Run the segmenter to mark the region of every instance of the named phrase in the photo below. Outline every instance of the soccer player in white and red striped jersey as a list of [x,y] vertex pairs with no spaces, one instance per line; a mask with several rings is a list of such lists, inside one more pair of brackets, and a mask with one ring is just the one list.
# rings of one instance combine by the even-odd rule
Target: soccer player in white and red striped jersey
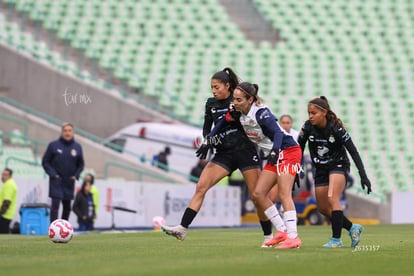
[[[239,120],[246,134],[264,153],[267,158],[267,163],[260,175],[253,196],[254,202],[261,208],[277,229],[275,236],[264,244],[270,246],[278,245],[277,249],[297,248],[301,246],[301,241],[298,236],[297,227],[297,216],[295,206],[292,197],[292,188],[294,184],[296,174],[299,172],[302,155],[301,149],[295,139],[282,128],[277,122],[277,120],[267,106],[261,103],[261,99],[258,95],[258,85],[244,82],[237,86],[233,93],[233,102],[236,112],[231,112],[229,118]],[[284,209],[284,216],[283,221],[280,216],[275,205],[268,196],[270,191],[276,183],[278,186],[278,191],[281,202]]]

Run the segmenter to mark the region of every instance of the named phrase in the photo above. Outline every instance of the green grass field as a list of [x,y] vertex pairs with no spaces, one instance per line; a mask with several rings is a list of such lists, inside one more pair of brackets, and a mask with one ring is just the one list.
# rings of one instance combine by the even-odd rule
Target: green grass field
[[343,231],[344,247],[339,249],[325,249],[320,246],[330,238],[330,226],[300,226],[299,231],[303,244],[300,249],[278,250],[271,248],[261,249],[262,234],[260,229],[196,229],[190,230],[185,241],[181,242],[160,232],[115,233],[91,233],[83,235],[76,235],[69,244],[54,244],[45,236],[0,235],[0,275],[179,275],[386,275],[414,275],[414,225],[373,225],[365,227],[359,247],[354,250],[349,247],[350,241],[347,232]]

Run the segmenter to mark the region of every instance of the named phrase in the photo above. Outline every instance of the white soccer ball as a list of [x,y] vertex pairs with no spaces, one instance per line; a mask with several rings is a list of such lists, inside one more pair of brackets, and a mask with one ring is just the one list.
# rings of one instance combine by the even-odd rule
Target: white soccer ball
[[55,243],[67,243],[72,239],[74,231],[72,225],[67,221],[63,219],[57,219],[50,224],[49,229],[49,238]]
[[154,229],[160,229],[162,225],[165,225],[165,219],[163,217],[159,216],[155,216],[152,221]]

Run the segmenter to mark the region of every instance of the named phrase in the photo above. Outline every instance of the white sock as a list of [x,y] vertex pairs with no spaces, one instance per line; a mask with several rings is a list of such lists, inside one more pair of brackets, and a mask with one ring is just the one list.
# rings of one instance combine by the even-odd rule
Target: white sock
[[275,228],[279,231],[285,232],[287,229],[284,222],[279,213],[275,205],[273,205],[264,211],[264,212],[267,217],[271,221]]
[[264,235],[264,241],[268,241],[272,239],[273,237],[273,235]]
[[296,211],[294,210],[290,211],[285,211],[284,214],[284,218],[287,229],[287,234],[289,238],[293,239],[297,237],[298,236],[297,229],[297,218]]

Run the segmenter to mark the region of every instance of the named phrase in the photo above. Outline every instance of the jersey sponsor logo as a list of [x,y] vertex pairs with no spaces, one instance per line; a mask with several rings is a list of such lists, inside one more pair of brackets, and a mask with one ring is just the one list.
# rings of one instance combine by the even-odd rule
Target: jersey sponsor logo
[[259,118],[262,119],[270,118],[270,114],[268,110],[265,109],[261,114]]
[[258,137],[259,135],[259,133],[255,132],[246,132],[246,135],[249,137]]
[[316,164],[320,164],[324,165],[322,164],[326,164],[330,161],[328,160],[320,160],[319,158],[315,157],[313,158],[313,162]]
[[350,136],[348,132],[345,132],[343,136],[342,137],[345,142],[349,140],[350,138]]
[[71,150],[71,154],[74,158],[77,154],[77,153],[76,149],[73,149]]
[[218,144],[223,144],[221,140],[222,139],[223,139],[228,135],[238,131],[238,129],[237,129],[231,128],[233,129],[229,129],[224,132],[222,132],[210,138],[210,143],[214,145],[215,146],[220,145]]
[[60,154],[64,153],[63,152],[63,150],[61,149],[57,149],[57,152]]
[[228,135],[230,134],[239,131],[236,129],[230,129],[226,131],[225,134]]
[[322,142],[326,143],[328,141],[325,139],[318,139],[320,138],[314,139],[316,138],[312,135],[310,136],[309,136],[308,140],[311,142]]
[[327,153],[329,152],[329,148],[328,148],[325,146],[318,146],[317,153],[318,155],[322,157],[323,156]]
[[212,109],[211,107],[211,113],[213,114],[219,112],[226,112],[230,109],[229,108],[219,109],[217,109],[213,107]]

